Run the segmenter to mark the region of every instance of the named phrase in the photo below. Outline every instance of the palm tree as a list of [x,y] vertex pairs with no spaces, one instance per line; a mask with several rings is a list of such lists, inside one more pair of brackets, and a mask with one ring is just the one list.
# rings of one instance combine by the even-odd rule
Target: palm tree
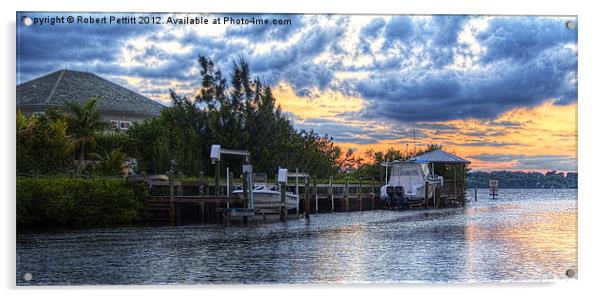
[[98,97],[93,97],[81,105],[75,102],[66,102],[66,106],[68,111],[67,120],[70,131],[73,137],[74,150],[79,150],[79,158],[78,173],[84,168],[84,161],[86,145],[93,147],[96,145],[95,133],[109,127],[107,123],[103,121],[101,115],[96,108]]
[[109,152],[104,151],[104,156],[97,153],[91,153],[87,155],[97,161],[94,170],[95,172],[102,175],[117,175],[122,174],[125,168],[124,163],[127,157],[122,151],[120,147]]

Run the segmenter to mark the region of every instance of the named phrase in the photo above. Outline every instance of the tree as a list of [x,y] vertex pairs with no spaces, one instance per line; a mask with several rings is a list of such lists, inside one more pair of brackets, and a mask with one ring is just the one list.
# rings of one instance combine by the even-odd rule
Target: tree
[[65,173],[69,164],[72,145],[72,141],[67,134],[67,123],[65,119],[59,118],[53,119],[46,114],[28,117],[17,110],[16,121],[16,142],[17,164],[17,173],[24,173],[46,174],[51,173]]
[[97,111],[96,106],[98,98],[91,98],[82,105],[75,102],[66,102],[66,105],[68,113],[66,117],[69,131],[73,137],[73,145],[78,152],[79,150],[79,159],[78,172],[82,171],[84,167],[84,161],[86,146],[94,148],[96,144],[95,133],[109,127],[107,123],[102,120],[101,114]]
[[[178,95],[175,91],[171,91],[172,105],[164,109],[159,117],[134,125],[129,130],[127,135],[136,140],[136,155],[139,159],[138,165],[140,169],[157,173],[166,171],[169,167],[170,161],[175,159],[179,170],[187,174],[196,175],[201,170],[210,175],[214,167],[207,167],[210,145],[219,143],[223,148],[245,149],[250,151],[255,172],[275,173],[278,167],[296,168],[316,175],[327,176],[337,170],[333,167],[340,154],[340,148],[334,145],[332,138],[321,136],[312,131],[297,131],[282,112],[273,95],[270,86],[258,78],[251,78],[250,67],[244,58],[240,57],[233,63],[229,82],[223,78],[221,70],[208,58],[201,56],[198,60],[200,71],[200,86],[193,100]],[[230,168],[237,175],[241,170],[242,160],[238,157],[224,156],[221,164]]]
[[123,174],[124,167],[124,163],[127,157],[125,153],[121,149],[120,147],[109,152],[105,152],[101,155],[97,153],[89,153],[88,156],[92,158],[98,162],[93,166],[93,172],[100,175],[116,176],[117,175]]

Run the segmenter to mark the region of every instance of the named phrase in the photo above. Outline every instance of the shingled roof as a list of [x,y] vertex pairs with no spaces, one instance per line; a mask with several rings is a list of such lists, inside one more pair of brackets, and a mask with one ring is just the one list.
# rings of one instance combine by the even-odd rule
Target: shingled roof
[[135,92],[114,83],[89,72],[85,72],[69,70],[60,70],[21,84],[17,86],[17,107],[26,108],[36,108],[59,107],[65,106],[65,101],[74,101],[81,104],[93,97],[99,97],[97,105],[99,111],[132,114],[137,115],[152,116],[159,115],[164,106],[161,104]]

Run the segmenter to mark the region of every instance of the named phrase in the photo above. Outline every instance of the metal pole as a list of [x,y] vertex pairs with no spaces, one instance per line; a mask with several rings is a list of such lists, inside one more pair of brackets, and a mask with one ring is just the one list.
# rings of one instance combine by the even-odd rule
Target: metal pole
[[386,161],[385,164],[385,179],[384,183],[385,185],[388,184],[388,161]]
[[253,183],[253,172],[249,172],[247,178],[248,178],[249,190],[248,203],[248,207],[249,209],[253,209],[254,207],[254,199],[253,188],[254,190]]
[[230,191],[230,181],[231,183],[230,176],[230,172],[229,167],[226,167],[226,177],[227,187],[227,191],[226,193],[229,198],[231,194]]

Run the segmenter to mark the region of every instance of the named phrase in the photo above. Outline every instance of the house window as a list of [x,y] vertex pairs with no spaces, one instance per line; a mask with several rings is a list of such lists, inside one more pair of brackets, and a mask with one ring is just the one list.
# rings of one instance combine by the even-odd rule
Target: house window
[[124,130],[128,130],[131,125],[131,121],[120,121],[120,129]]
[[119,127],[119,121],[117,120],[110,120],[111,127],[114,129],[118,129]]

